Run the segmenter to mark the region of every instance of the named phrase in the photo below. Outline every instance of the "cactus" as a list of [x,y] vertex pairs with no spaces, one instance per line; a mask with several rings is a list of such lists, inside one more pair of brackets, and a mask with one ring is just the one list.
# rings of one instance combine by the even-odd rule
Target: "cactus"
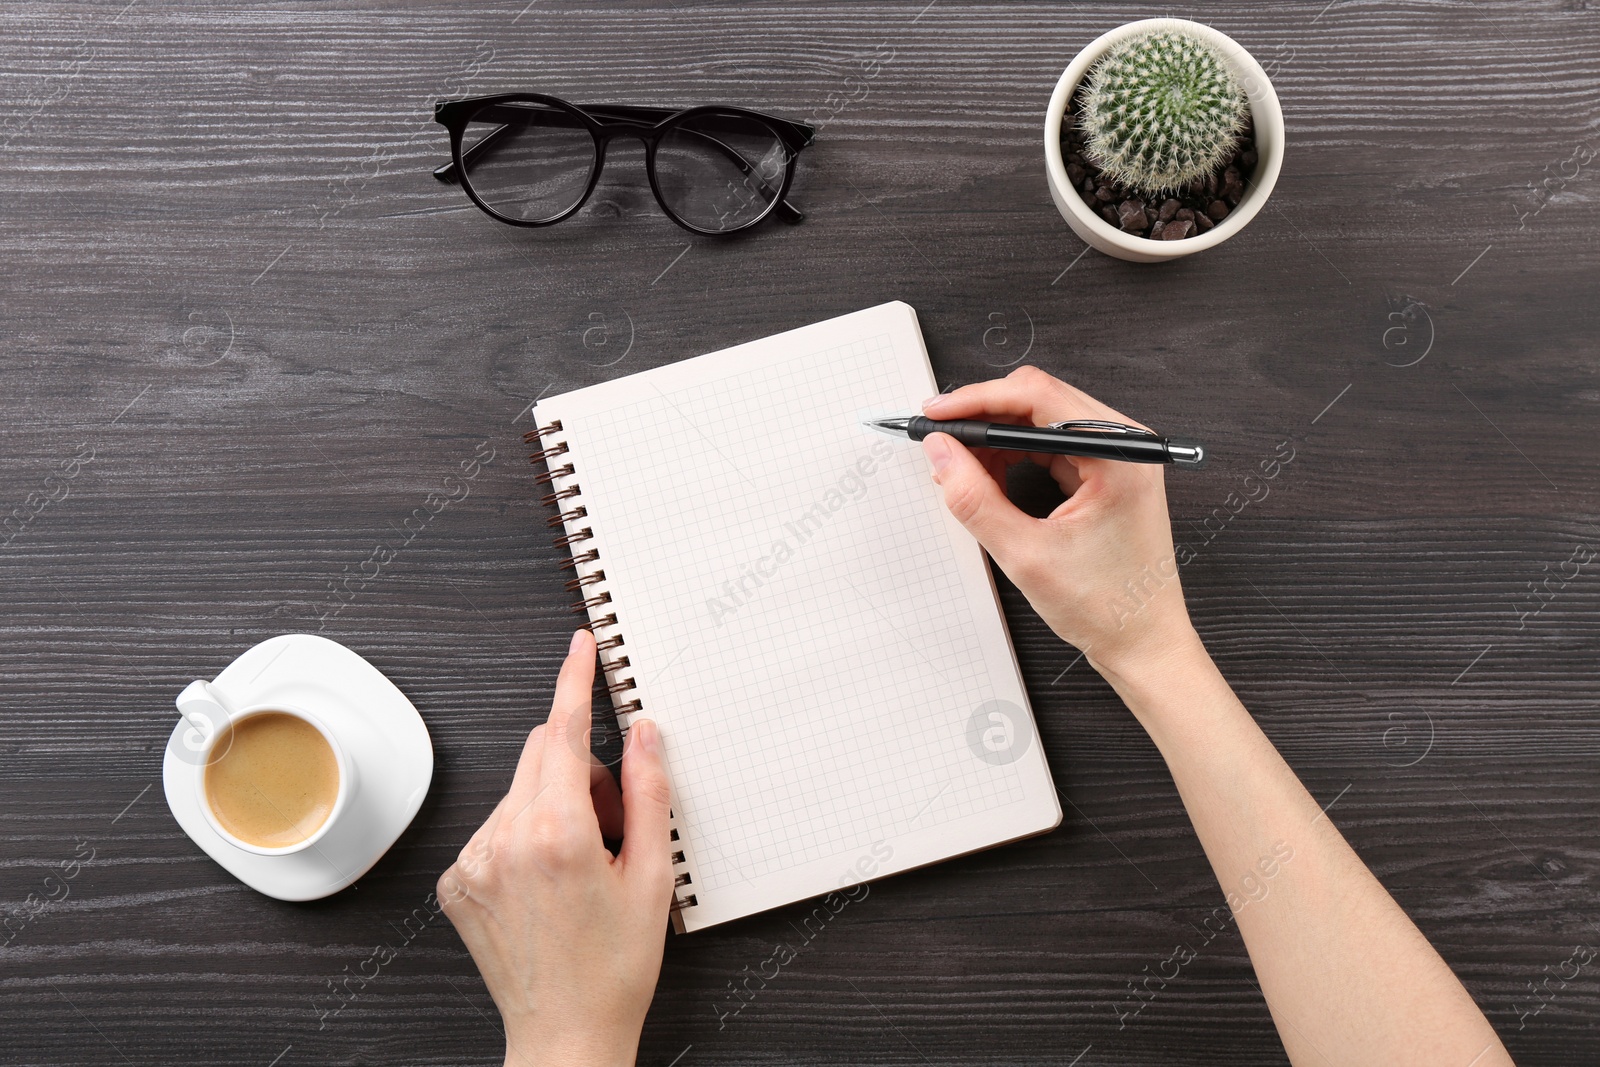
[[1248,105],[1245,94],[1225,58],[1210,44],[1186,30],[1159,29],[1116,42],[1097,63],[1087,76],[1080,111],[1086,154],[1110,178],[1138,192],[1153,195],[1174,191],[1208,174],[1229,158],[1242,131]]

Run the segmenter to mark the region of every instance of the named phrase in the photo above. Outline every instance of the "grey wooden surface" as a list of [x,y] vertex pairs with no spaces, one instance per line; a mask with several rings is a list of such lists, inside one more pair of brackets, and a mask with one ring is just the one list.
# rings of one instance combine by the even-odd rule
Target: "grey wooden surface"
[[[508,782],[520,738],[543,717],[570,620],[519,439],[531,400],[893,298],[918,308],[941,384],[990,377],[1026,357],[1152,424],[1189,429],[1223,446],[1208,472],[1168,479],[1179,539],[1204,548],[1183,575],[1198,626],[1239,693],[1355,846],[1460,975],[1522,1065],[1595,1062],[1600,965],[1566,962],[1597,945],[1600,564],[1561,565],[1599,542],[1599,165],[1600,101],[1594,58],[1600,18],[1586,3],[1222,2],[1175,10],[1231,33],[1270,68],[1288,119],[1288,158],[1269,207],[1220,249],[1154,269],[1087,254],[1051,206],[1042,175],[1041,116],[1060,69],[1099,31],[1155,11],[1124,3],[582,4],[554,2],[227,6],[115,0],[107,5],[20,2],[0,10],[0,426],[0,680],[0,908],[14,932],[0,954],[0,1061],[18,1064],[450,1064],[499,1062],[495,1010],[456,934],[442,919],[406,939],[403,925]],[[736,1017],[717,1024],[729,982],[770,954],[798,908],[670,941],[641,1064],[1236,1064],[1284,1059],[1234,930],[1202,946],[1196,929],[1222,899],[1155,750],[1112,695],[1007,589],[1006,606],[1068,818],[1054,834],[886,882],[842,915]],[[422,710],[438,754],[435,785],[411,829],[358,886],[320,904],[286,905],[248,891],[197,850],[165,810],[158,772],[178,690],[266,636],[320,627],[385,670]],[[689,238],[655,211],[633,149],[615,152],[597,197],[579,218],[543,233],[498,226],[428,176],[445,142],[428,118],[435,98],[514,89],[548,90],[581,101],[748,104],[819,124],[794,193],[810,220],[725,243]],[[496,460],[341,611],[331,591],[484,441]],[[1296,459],[1207,543],[1202,523],[1283,440]],[[1182,942],[1200,956],[1135,1017],[1130,987]],[[328,990],[381,944],[397,955],[341,1012]]]

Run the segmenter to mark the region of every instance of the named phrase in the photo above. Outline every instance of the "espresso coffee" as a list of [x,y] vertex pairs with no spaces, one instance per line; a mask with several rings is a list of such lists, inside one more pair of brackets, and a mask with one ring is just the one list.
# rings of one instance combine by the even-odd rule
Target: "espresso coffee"
[[270,711],[253,714],[227,727],[218,737],[205,770],[205,794],[218,823],[241,841],[264,848],[279,848],[297,844],[314,834],[332,811],[340,789],[339,767],[333,749],[315,725],[287,712]]

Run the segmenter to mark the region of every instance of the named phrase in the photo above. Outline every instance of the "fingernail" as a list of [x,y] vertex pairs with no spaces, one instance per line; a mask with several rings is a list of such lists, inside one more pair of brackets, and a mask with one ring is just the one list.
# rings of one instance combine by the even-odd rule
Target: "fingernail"
[[934,477],[936,481],[952,458],[952,453],[943,434],[933,434],[923,440],[923,450],[931,466]]
[[925,412],[941,403],[945,398],[944,394],[940,394],[928,398],[923,401],[921,406],[923,411]]
[[660,738],[658,730],[653,720],[642,719],[632,727],[632,732],[637,733],[639,741],[645,751],[655,754],[660,752]]
[[577,652],[580,646],[583,636],[587,631],[580,628],[574,632],[569,647],[569,655]]

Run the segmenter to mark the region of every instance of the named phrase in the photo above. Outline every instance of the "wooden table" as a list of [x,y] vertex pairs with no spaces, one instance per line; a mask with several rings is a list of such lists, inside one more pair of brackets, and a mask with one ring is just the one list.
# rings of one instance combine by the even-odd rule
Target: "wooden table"
[[[507,784],[523,735],[544,716],[571,621],[520,440],[531,400],[894,298],[918,308],[941,384],[981,379],[1031,360],[1150,423],[1202,433],[1221,453],[1206,473],[1168,479],[1178,538],[1199,551],[1182,575],[1197,624],[1227,675],[1310,789],[1478,999],[1520,1064],[1592,1064],[1600,1031],[1600,965],[1566,962],[1600,942],[1596,921],[1600,563],[1569,564],[1599,544],[1597,163],[1596,13],[1580,4],[1208,3],[1189,13],[1233,35],[1270,68],[1289,122],[1286,166],[1267,210],[1225,246],[1165,267],[1132,266],[1085,250],[1049,203],[1040,122],[1054,80],[1083,43],[1149,8],[952,2],[599,5],[546,2],[223,6],[112,2],[11,4],[0,17],[4,456],[0,569],[0,902],[14,930],[0,954],[1,1060],[19,1064],[497,1064],[503,1043],[486,989],[449,923],[404,924]],[[1008,588],[1005,602],[1068,818],[1055,834],[886,882],[839,918],[736,1017],[717,1025],[728,984],[788,935],[793,908],[670,942],[641,1064],[1204,1064],[1281,1062],[1283,1054],[1238,935],[1198,932],[1221,896],[1156,751],[1111,692]],[[248,890],[196,849],[167,812],[158,773],[179,689],[267,636],[318,628],[376,663],[417,703],[433,735],[438,772],[414,826],[356,887],[315,905],[282,904]],[[613,152],[603,185],[581,217],[542,233],[498,226],[429,176],[446,143],[430,112],[437,97],[538,88],[583,101],[746,104],[818,123],[794,193],[810,218],[735,241],[693,239],[658,215],[632,147]],[[414,537],[401,524],[484,442],[496,459]],[[1183,942],[1199,957],[1135,1016],[1132,987]],[[329,990],[383,945],[396,955],[341,1011]],[[397,556],[348,603],[332,591],[383,543]],[[1283,443],[1295,457],[1247,504],[1242,479]]]

